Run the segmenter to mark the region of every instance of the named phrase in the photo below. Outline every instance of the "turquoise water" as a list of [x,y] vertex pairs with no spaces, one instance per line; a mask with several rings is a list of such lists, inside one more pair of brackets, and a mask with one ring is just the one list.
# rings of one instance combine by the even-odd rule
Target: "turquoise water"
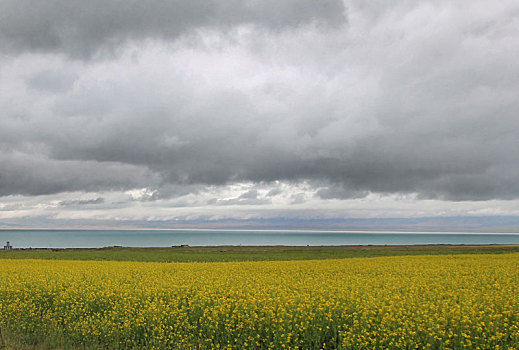
[[14,230],[2,229],[0,233],[0,246],[4,245],[7,240],[16,248],[78,248],[116,246],[139,247],[164,247],[185,244],[194,246],[235,245],[290,245],[294,246],[347,245],[406,245],[429,244],[519,244],[519,234],[452,232],[433,233],[429,232],[388,232],[372,231],[368,232],[354,231],[322,231],[268,230],[53,230],[49,229],[35,230],[18,229]]

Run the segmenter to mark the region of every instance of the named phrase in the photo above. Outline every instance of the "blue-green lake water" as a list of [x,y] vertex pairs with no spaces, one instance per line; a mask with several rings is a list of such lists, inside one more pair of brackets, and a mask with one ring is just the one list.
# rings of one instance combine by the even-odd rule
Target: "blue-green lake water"
[[246,245],[258,246],[267,245],[313,246],[332,245],[404,245],[439,244],[519,244],[519,233],[491,233],[449,232],[436,233],[428,232],[334,231],[258,230],[90,230],[16,229],[1,229],[0,234],[0,246],[4,245],[7,240],[16,248],[79,248],[117,246],[136,247],[165,247],[186,244],[191,246]]

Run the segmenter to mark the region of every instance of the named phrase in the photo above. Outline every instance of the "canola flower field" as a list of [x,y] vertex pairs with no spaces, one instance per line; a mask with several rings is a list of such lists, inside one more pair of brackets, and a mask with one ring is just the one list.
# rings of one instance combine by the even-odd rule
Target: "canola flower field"
[[128,349],[426,349],[519,349],[519,253],[506,254],[415,256],[402,256],[294,261],[179,263],[2,259],[0,263],[0,323],[3,333],[16,334],[19,341],[28,344],[47,344],[49,348]]

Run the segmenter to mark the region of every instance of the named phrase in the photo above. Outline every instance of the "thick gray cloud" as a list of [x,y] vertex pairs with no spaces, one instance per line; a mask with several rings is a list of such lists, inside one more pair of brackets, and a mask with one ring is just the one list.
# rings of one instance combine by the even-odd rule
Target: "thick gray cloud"
[[341,184],[337,185],[329,185],[325,187],[319,189],[315,194],[318,198],[325,199],[343,199],[362,198],[367,196],[369,194],[365,191],[357,191],[346,188]]
[[[136,3],[104,2],[73,2],[2,2],[1,39],[4,54],[0,71],[0,106],[4,114],[0,122],[0,195],[19,194],[31,195],[75,191],[125,190],[144,187],[152,200],[213,186],[242,182],[264,183],[308,181],[318,199],[358,198],[370,193],[416,193],[419,197],[455,200],[519,199],[519,137],[519,60],[519,5],[514,0],[495,3],[477,1],[462,7],[448,1],[379,3],[347,2],[348,20],[344,20],[342,2],[151,2],[139,10]],[[252,194],[210,201],[215,205],[268,204],[270,199]],[[89,60],[99,50],[118,51],[110,60]],[[296,194],[292,201],[301,204],[312,195]],[[195,39],[182,35],[198,31]]]
[[305,195],[305,193],[298,193],[291,196],[291,204],[301,204],[306,202]]
[[275,187],[270,190],[269,191],[266,196],[269,197],[273,197],[278,195],[282,193],[282,190],[280,188],[276,187]]
[[0,154],[0,163],[2,167],[0,171],[0,196],[15,194],[30,195],[40,195],[71,191],[125,190],[146,185],[156,186],[161,179],[148,170],[137,166],[112,162],[61,160],[48,159],[42,156],[11,152]]
[[43,2],[36,0],[4,0],[0,6],[0,41],[2,49],[15,52],[32,51],[65,53],[74,57],[90,57],[100,51],[113,52],[121,44],[129,40],[156,39],[172,39],[200,28],[221,28],[225,30],[241,24],[253,24],[275,30],[287,27],[313,22],[334,26],[344,22],[344,8],[342,2],[335,0],[322,0],[318,1],[306,0],[287,0],[283,1],[267,0],[260,1],[252,0],[176,0],[172,1],[156,0],[141,1],[137,0],[93,0],[89,1],[71,0],[52,0]]
[[78,77],[73,74],[68,74],[61,72],[49,70],[44,70],[30,77],[27,81],[27,85],[31,88],[42,92],[57,93],[62,93],[67,91],[71,89],[75,81]]

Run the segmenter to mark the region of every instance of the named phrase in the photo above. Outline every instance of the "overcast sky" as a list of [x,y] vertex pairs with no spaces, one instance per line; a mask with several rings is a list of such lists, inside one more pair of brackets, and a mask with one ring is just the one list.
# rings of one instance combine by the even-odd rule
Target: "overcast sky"
[[41,218],[67,221],[79,219],[120,220],[152,220],[293,217],[401,217],[471,215],[519,215],[519,2],[515,0],[436,1],[241,0],[126,0],[2,0],[0,8],[0,223],[22,223]]

